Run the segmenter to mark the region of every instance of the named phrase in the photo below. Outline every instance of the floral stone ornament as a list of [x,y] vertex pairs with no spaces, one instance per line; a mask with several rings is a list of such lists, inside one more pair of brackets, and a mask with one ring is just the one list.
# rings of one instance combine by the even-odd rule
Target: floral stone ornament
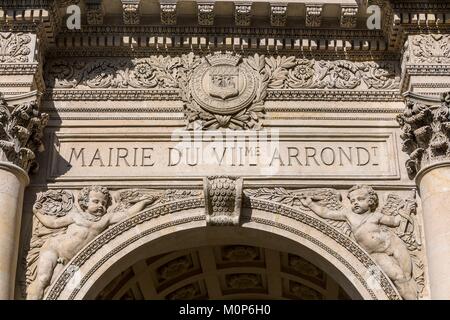
[[258,129],[260,125],[260,119],[263,115],[264,109],[263,105],[269,79],[265,66],[265,57],[257,55],[243,59],[237,54],[219,52],[212,55],[208,55],[203,61],[193,72],[185,96],[185,110],[188,120],[188,129],[193,129],[193,123],[200,121],[202,129],[216,129],[220,128],[239,129]]

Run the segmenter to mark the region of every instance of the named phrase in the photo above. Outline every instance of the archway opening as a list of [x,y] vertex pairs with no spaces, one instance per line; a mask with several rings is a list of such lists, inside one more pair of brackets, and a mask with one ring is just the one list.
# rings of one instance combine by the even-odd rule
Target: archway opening
[[200,299],[283,299],[316,300],[361,298],[349,281],[334,267],[316,253],[291,240],[266,231],[228,227],[214,227],[212,228],[198,228],[181,231],[159,238],[133,251],[112,265],[90,290],[85,298],[100,299],[181,299],[185,300]]

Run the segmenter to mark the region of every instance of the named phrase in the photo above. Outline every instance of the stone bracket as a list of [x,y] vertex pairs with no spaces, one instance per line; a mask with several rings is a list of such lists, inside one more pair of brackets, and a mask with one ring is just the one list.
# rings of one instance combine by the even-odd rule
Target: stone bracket
[[209,226],[237,226],[239,223],[241,212],[243,192],[243,180],[241,177],[223,176],[212,176],[204,178],[204,190],[205,204],[206,224]]

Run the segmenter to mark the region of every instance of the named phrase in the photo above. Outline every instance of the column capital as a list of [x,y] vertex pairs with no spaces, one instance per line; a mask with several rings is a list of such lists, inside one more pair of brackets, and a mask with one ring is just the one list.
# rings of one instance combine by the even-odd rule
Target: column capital
[[25,97],[16,97],[7,101],[0,93],[0,161],[11,163],[21,168],[27,172],[31,170],[37,170],[36,153],[44,151],[44,145],[42,141],[43,134],[43,130],[48,121],[48,115],[38,111],[38,106],[37,99],[26,100],[33,97],[29,94]]
[[405,94],[406,99],[404,112],[398,115],[397,119],[402,130],[401,138],[402,140],[402,150],[408,154],[409,158],[406,162],[406,167],[410,178],[413,179],[419,171],[429,166],[448,161],[450,160],[450,92],[441,93],[440,99],[432,98],[410,93]]

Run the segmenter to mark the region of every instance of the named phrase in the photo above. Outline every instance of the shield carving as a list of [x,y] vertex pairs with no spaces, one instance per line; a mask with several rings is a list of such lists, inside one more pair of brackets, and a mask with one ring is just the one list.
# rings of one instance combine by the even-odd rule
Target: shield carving
[[239,95],[239,71],[238,67],[234,66],[222,65],[217,66],[213,66],[209,72],[210,79],[209,86],[209,95],[213,97],[219,98],[225,100]]

